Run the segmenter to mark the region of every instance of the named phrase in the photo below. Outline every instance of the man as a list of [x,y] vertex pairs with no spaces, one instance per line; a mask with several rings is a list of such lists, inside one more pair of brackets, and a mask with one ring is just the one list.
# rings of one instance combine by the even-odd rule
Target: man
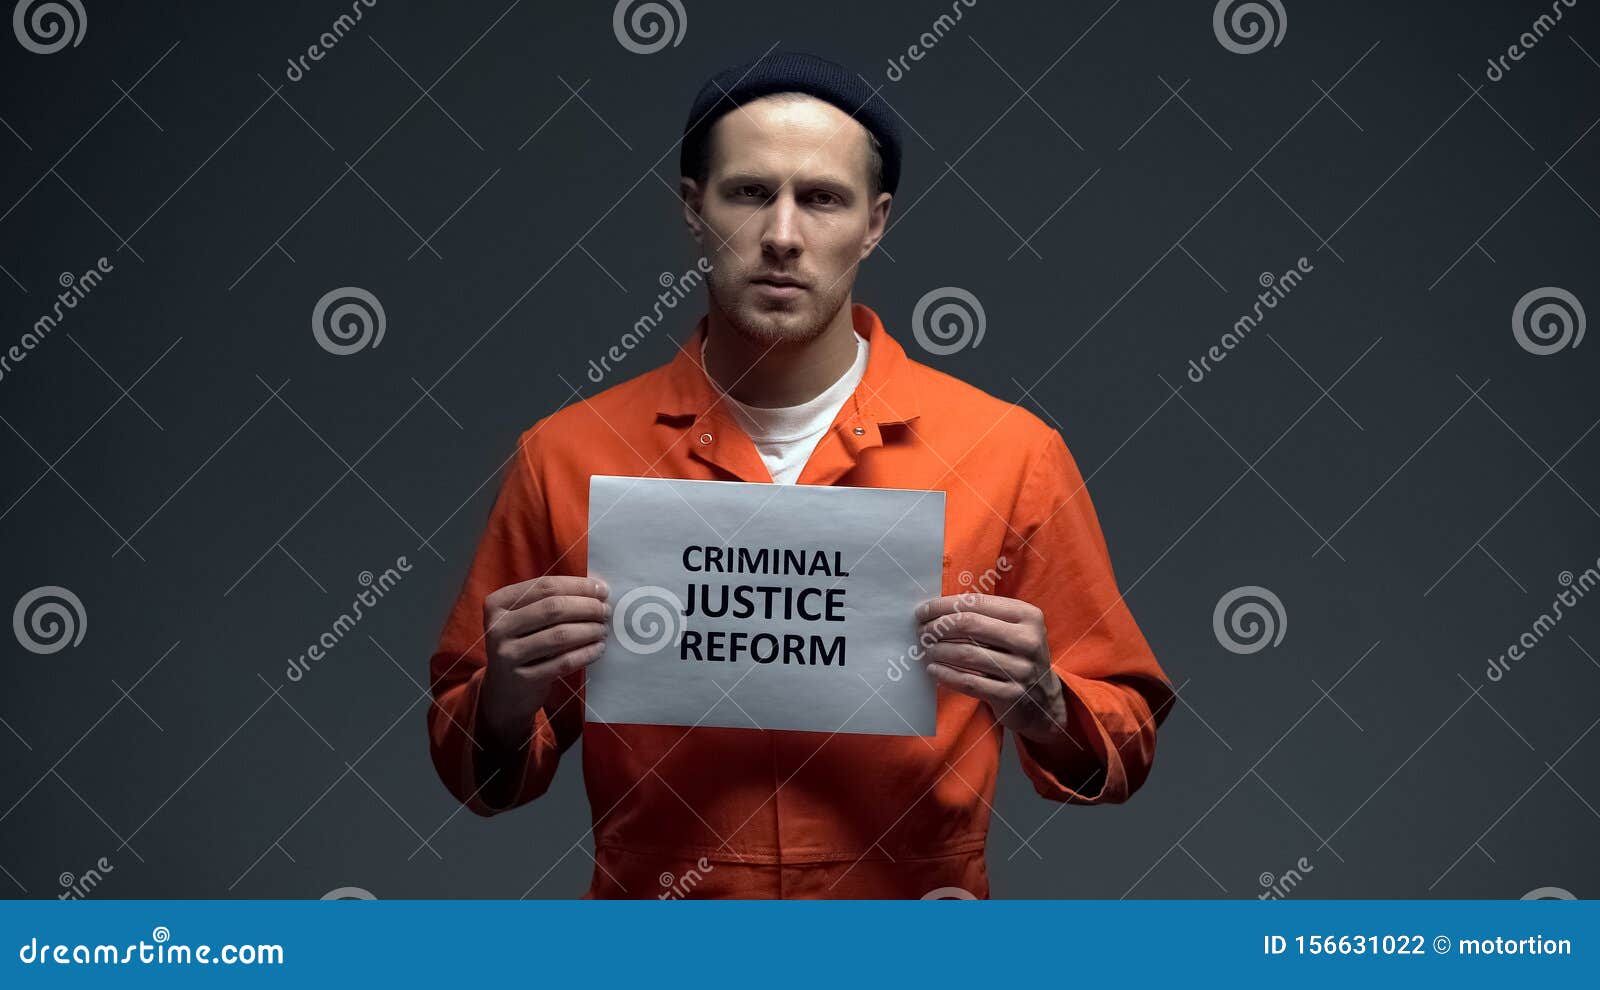
[[[432,662],[431,753],[445,785],[474,811],[487,816],[533,800],[547,790],[562,754],[580,738],[596,848],[591,897],[693,896],[915,898],[948,888],[988,897],[984,844],[1005,728],[1012,730],[1023,770],[1044,798],[1082,804],[1125,802],[1151,772],[1157,728],[1174,699],[1167,680],[1117,590],[1106,546],[1080,474],[1060,435],[1031,414],[910,359],[873,310],[851,300],[856,271],[884,235],[902,158],[894,114],[857,75],[817,57],[786,52],[722,72],[699,92],[686,127],[681,158],[683,218],[710,262],[706,313],[672,362],[548,416],[524,433]],[[918,606],[929,647],[909,674],[938,682],[936,737],[586,723],[583,670],[602,656],[609,589],[585,576],[588,477],[599,474],[946,491],[943,594]]]

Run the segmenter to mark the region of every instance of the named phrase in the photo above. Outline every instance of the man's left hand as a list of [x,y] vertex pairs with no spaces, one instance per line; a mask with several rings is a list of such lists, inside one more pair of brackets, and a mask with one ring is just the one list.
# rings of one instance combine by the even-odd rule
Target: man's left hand
[[990,704],[998,721],[1020,736],[1042,744],[1059,743],[1068,737],[1069,712],[1063,683],[1054,670],[1042,610],[1018,599],[979,594],[959,594],[930,599],[918,605],[919,642],[930,642],[924,653],[930,675],[940,684]]

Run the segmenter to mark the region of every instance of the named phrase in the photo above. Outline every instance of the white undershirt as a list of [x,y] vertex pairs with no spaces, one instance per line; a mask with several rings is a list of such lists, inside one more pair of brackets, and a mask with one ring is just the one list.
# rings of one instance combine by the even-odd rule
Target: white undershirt
[[[838,380],[814,398],[798,405],[766,408],[750,406],[725,395],[725,400],[756,447],[776,484],[794,484],[829,425],[863,378],[868,361],[869,345],[859,334],[852,334],[858,346],[854,362]],[[702,345],[702,366],[706,362]]]

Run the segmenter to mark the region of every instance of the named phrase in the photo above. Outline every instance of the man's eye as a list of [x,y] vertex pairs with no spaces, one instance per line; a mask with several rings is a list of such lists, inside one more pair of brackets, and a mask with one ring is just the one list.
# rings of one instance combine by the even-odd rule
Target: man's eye
[[827,192],[820,192],[813,195],[813,200],[821,205],[828,206],[835,205],[839,202],[839,198],[835,194]]
[[753,185],[747,185],[736,188],[736,195],[749,198],[762,198],[764,195],[764,191],[761,187]]

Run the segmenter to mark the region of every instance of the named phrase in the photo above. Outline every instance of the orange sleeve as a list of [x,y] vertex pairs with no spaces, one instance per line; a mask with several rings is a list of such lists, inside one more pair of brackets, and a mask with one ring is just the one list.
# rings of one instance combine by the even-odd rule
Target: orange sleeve
[[1004,554],[1010,568],[1001,579],[1002,594],[1033,604],[1043,611],[1054,668],[1062,679],[1067,695],[1069,737],[1078,744],[1069,766],[1046,765],[1027,740],[1018,739],[1019,762],[1039,794],[1047,799],[1082,804],[1121,803],[1142,785],[1153,765],[1157,728],[1169,713],[1174,696],[1170,684],[1119,592],[1104,537],[1079,469],[1059,434],[1051,429],[1043,448],[1033,458],[1019,496]]
[[[561,555],[553,543],[546,505],[529,448],[538,426],[521,436],[518,449],[508,465],[466,579],[452,607],[430,663],[432,701],[427,714],[431,758],[444,785],[471,810],[485,817],[527,803],[547,791],[562,753],[580,737],[583,727],[580,672],[557,681],[543,709],[536,713],[529,746],[517,759],[486,774],[478,758],[481,749],[476,740],[478,697],[486,664],[484,601],[491,592],[510,584],[554,572]],[[508,803],[496,806],[485,800],[487,778],[504,772],[516,775],[514,790],[505,780],[496,780],[493,792],[510,795]]]

